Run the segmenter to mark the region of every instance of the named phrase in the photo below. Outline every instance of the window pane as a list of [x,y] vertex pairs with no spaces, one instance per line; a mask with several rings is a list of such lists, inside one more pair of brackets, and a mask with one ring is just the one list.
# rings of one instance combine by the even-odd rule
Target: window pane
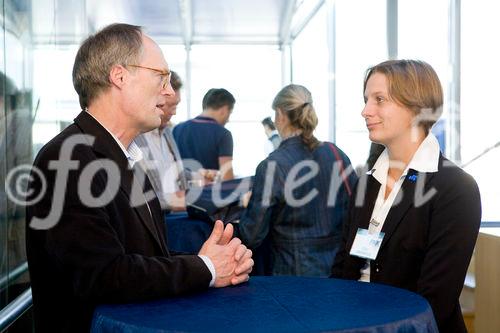
[[34,154],[36,154],[40,148],[70,123],[71,123],[81,110],[76,92],[74,89],[72,81],[72,70],[75,57],[78,49],[78,45],[69,45],[59,46],[55,45],[42,45],[36,46],[33,52],[34,56],[33,78],[34,88],[34,102],[35,108],[34,113],[33,138]]
[[[500,50],[497,45],[498,33],[500,26],[498,15],[500,11],[500,3],[495,1],[479,0],[481,1],[462,1],[461,15],[462,13],[461,46],[462,53],[461,64],[461,146],[462,161],[466,163],[500,141],[498,126],[500,122],[500,113],[495,107],[495,97],[498,93],[500,69],[496,64],[500,58]],[[466,167],[465,170],[475,178],[480,187],[483,212],[483,221],[500,221],[500,189],[495,172],[500,164],[500,145]]]
[[329,73],[329,53],[327,40],[327,6],[324,4],[304,29],[293,42],[292,47],[293,83],[302,85],[309,89],[313,98],[313,102],[318,118],[318,125],[315,132],[315,136],[320,140],[329,140],[329,132],[331,112],[329,105],[329,80],[331,76]]
[[[443,113],[439,121],[440,126],[434,126],[433,133],[449,145],[450,140],[446,140],[446,137],[450,135],[449,111],[448,98],[451,75],[451,66],[449,60],[449,37],[448,1],[441,1],[425,0],[417,2],[409,0],[398,0],[398,59],[414,59],[424,61],[428,63],[435,69],[443,87],[444,98]],[[450,149],[446,147],[441,147],[445,157]],[[425,18],[425,24],[422,24],[422,18]]]
[[335,5],[336,29],[335,43],[336,53],[336,131],[337,143],[351,159],[353,166],[363,165],[368,157],[370,142],[364,121],[360,115],[364,105],[362,88],[365,72],[367,68],[387,59],[386,14],[386,0],[357,0],[355,1],[337,1]]
[[244,176],[253,175],[257,164],[267,156],[267,149],[265,143],[266,138],[260,121],[265,117],[274,115],[271,106],[272,100],[281,87],[281,54],[277,47],[250,45],[199,45],[192,47],[191,56],[192,71],[191,86],[191,114],[193,118],[202,112],[201,104],[204,94],[211,88],[225,88],[233,94],[236,100],[235,107],[227,127],[232,132],[234,141],[233,165],[236,176]]
[[[27,1],[15,1],[5,0],[0,2],[0,19],[1,25],[0,50],[0,179],[1,185],[0,190],[0,280],[7,282],[0,287],[0,310],[29,287],[29,277],[26,268],[25,235],[25,211],[24,206],[18,203],[23,201],[22,194],[25,190],[26,182],[20,181],[21,172],[15,172],[21,167],[25,170],[31,164],[32,158],[31,132],[32,106],[32,78],[31,73],[32,59],[31,10]],[[9,330],[21,332],[29,332],[31,326],[30,319],[30,310],[12,326]],[[15,203],[14,199],[20,200]]]
[[[8,89],[7,85],[10,80],[5,74],[5,65],[4,61],[5,53],[5,34],[1,32],[0,39],[0,103],[0,184],[5,184],[7,170],[6,159],[7,161],[6,142],[7,138],[6,123],[6,118],[5,114],[6,108],[5,97],[8,93]],[[3,185],[0,188],[0,253],[2,254],[0,257],[0,277],[4,277],[9,273],[8,258],[7,221],[7,198]],[[8,297],[7,293],[0,293],[0,310],[8,304]],[[0,11],[2,18],[4,15],[4,1],[0,1],[1,6]],[[2,23],[2,29],[5,30],[5,28]]]

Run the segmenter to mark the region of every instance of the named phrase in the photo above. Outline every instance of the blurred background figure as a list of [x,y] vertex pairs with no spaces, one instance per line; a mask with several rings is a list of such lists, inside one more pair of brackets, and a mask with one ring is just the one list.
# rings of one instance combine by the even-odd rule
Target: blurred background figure
[[311,94],[305,87],[292,84],[283,88],[275,97],[272,106],[275,111],[275,121],[276,127],[283,141],[277,149],[258,165],[255,175],[253,190],[246,209],[243,214],[238,225],[239,234],[242,242],[254,250],[267,239],[271,242],[271,250],[269,256],[271,275],[288,275],[325,277],[329,275],[330,269],[341,241],[342,229],[351,198],[352,189],[357,179],[348,156],[332,143],[318,141],[313,134],[318,122]]
[[228,180],[234,178],[232,169],[233,149],[233,140],[231,132],[224,127],[228,121],[234,107],[235,99],[233,95],[225,89],[221,88],[212,88],[205,95],[202,102],[203,112],[195,118],[182,123],[173,128],[173,133],[183,159],[193,159],[199,162],[203,169],[221,170],[221,180]]
[[272,121],[270,117],[266,117],[261,122],[264,128],[265,133],[269,141],[272,145],[273,149],[274,150],[278,148],[281,142],[281,139],[273,121]]
[[187,188],[187,182],[191,177],[190,173],[185,170],[175,141],[172,134],[170,126],[171,118],[176,114],[177,106],[181,100],[181,89],[183,84],[177,72],[171,71],[171,76],[170,81],[174,94],[166,96],[166,102],[161,108],[162,111],[160,127],[149,132],[141,134],[134,139],[136,143],[142,150],[144,159],[141,165],[145,171],[149,178],[161,204],[162,210],[166,211],[171,210],[185,210],[185,191]]

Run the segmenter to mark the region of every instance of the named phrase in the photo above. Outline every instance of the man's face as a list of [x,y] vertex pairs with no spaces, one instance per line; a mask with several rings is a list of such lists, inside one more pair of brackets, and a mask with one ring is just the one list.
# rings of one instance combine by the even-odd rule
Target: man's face
[[162,108],[161,123],[160,128],[162,128],[166,127],[169,121],[171,120],[172,116],[176,114],[177,105],[180,103],[181,99],[181,94],[180,90],[174,90],[174,95],[172,95],[166,96],[166,101]]
[[[167,98],[174,96],[174,91],[169,83],[164,89],[161,84],[165,76],[154,70],[143,68],[134,68],[134,70],[129,69],[129,80],[123,90],[123,108],[130,121],[130,125],[142,132],[146,132],[159,127],[162,123],[161,118],[164,113],[162,109],[167,102]],[[154,41],[143,34],[142,38],[143,44],[143,49],[142,56],[138,64],[133,64],[140,66],[152,68],[165,72],[169,70],[168,65],[164,58],[160,48]]]

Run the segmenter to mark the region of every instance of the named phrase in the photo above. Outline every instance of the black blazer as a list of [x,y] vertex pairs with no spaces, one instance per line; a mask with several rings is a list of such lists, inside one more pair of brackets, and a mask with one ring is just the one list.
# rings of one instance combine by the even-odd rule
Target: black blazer
[[[128,162],[122,150],[110,134],[89,114],[82,112],[72,124],[42,148],[34,163],[47,180],[47,189],[39,202],[27,207],[27,253],[34,305],[35,326],[36,332],[88,332],[95,306],[100,303],[121,302],[132,302],[175,295],[207,289],[211,278],[211,273],[199,256],[172,256],[167,248],[163,218],[158,200],[154,197],[147,208],[140,186],[133,188],[134,172],[128,168]],[[62,196],[53,197],[56,181],[56,172],[49,162],[60,160],[60,151],[67,139],[79,134],[86,134],[96,139],[94,144],[80,144],[74,147],[71,158],[76,167],[64,162],[65,168],[70,169]],[[58,224],[47,230],[36,230],[38,224],[29,227],[33,217],[45,218],[49,214],[51,207],[63,199],[61,218],[52,220]],[[96,207],[89,207],[80,200],[78,185],[79,181],[90,189],[94,197],[102,196]],[[101,166],[106,158],[115,162],[118,168],[108,174],[102,169],[94,173],[86,174],[82,171],[93,162],[95,166]],[[43,187],[38,177],[28,185],[34,199]],[[107,186],[108,180],[120,183],[115,196]],[[138,194],[142,201],[141,205],[133,208],[129,199]],[[147,180],[145,191],[152,188]]]
[[[402,200],[391,208],[382,229],[385,235],[377,257],[371,264],[370,282],[387,284],[419,293],[428,300],[433,310],[440,332],[460,333],[466,331],[459,303],[459,297],[478,233],[481,219],[481,205],[478,187],[473,178],[444,157],[440,155],[438,173],[419,173],[414,170],[410,170],[395,201]],[[337,254],[332,270],[332,277],[356,280],[360,278],[360,271],[366,260],[349,255],[350,250],[358,228],[367,229],[380,186],[375,177],[367,175],[361,178],[358,184],[356,198],[358,203],[351,206],[349,220],[343,234],[342,250]]]

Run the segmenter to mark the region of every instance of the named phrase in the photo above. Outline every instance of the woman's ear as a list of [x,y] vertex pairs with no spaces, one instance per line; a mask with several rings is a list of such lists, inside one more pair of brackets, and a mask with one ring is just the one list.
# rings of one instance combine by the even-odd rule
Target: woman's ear
[[278,108],[277,111],[277,118],[279,118],[280,123],[282,127],[286,127],[289,123],[289,119],[285,112]]
[[276,108],[275,113],[276,111],[275,116],[275,121],[276,123],[279,122],[281,123],[283,120],[284,115],[281,109],[280,108]]

